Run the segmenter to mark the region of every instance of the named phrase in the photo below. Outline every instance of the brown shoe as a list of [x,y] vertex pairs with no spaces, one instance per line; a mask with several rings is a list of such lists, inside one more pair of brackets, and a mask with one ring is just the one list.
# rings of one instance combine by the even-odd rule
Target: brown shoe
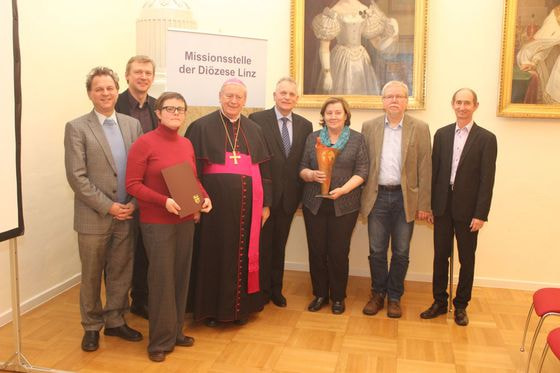
[[402,312],[399,301],[389,300],[388,301],[387,312],[387,316],[391,318],[399,318],[402,316]]
[[157,351],[153,352],[150,352],[148,353],[149,357],[150,360],[156,362],[163,362],[165,359],[165,352],[161,351]]
[[371,297],[367,304],[365,305],[363,309],[363,313],[367,315],[374,315],[378,313],[384,306],[384,296],[380,295],[380,294],[373,292]]

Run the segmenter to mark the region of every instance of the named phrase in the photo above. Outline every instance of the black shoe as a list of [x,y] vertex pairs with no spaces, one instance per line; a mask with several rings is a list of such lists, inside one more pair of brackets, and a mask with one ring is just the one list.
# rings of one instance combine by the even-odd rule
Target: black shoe
[[287,306],[287,301],[285,297],[280,293],[278,294],[273,294],[270,299],[271,299],[272,303],[276,305],[277,307],[281,307],[283,308]]
[[341,314],[345,312],[345,306],[344,301],[335,301],[332,306],[332,313],[335,314]]
[[467,314],[466,309],[456,308],[454,312],[454,320],[457,325],[462,326],[467,326],[469,322],[469,320]]
[[421,319],[432,319],[440,315],[447,313],[447,304],[442,304],[435,302],[430,306],[430,308],[420,314]]
[[165,359],[165,352],[163,351],[156,351],[154,352],[149,352],[148,355],[150,360],[154,362],[163,362]]
[[99,345],[99,331],[85,331],[81,344],[82,351],[83,350],[89,352],[95,351],[98,349]]
[[308,306],[308,310],[311,312],[315,312],[320,310],[321,308],[329,303],[328,298],[324,297],[315,297],[312,301]]
[[271,298],[270,293],[266,291],[262,290],[262,296],[263,304],[265,304],[265,305],[269,303]]
[[208,318],[204,320],[204,324],[208,327],[216,327],[218,325],[218,321],[214,318]]
[[113,328],[104,328],[104,335],[109,336],[116,336],[128,341],[134,341],[132,342],[140,341],[144,338],[141,333],[131,328],[126,324],[121,325],[121,326]]
[[248,318],[244,318],[236,320],[235,319],[234,324],[240,326],[244,325],[248,323]]
[[130,308],[130,312],[147,320],[149,319],[148,307],[147,304],[133,303],[132,304]]
[[183,335],[183,336],[176,339],[176,341],[175,345],[178,346],[185,347],[189,347],[193,346],[194,342],[194,338],[192,337]]

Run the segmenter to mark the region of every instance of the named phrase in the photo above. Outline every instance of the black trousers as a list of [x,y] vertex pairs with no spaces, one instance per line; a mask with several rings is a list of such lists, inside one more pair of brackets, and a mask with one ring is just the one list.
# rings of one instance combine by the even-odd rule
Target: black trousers
[[474,275],[475,255],[478,232],[470,232],[470,221],[459,221],[452,218],[452,198],[453,192],[450,190],[448,194],[448,201],[443,215],[439,216],[435,216],[434,225],[434,250],[433,275],[433,293],[434,299],[437,303],[446,304],[449,296],[447,290],[449,266],[449,260],[453,247],[453,241],[456,236],[460,265],[459,282],[458,282],[456,294],[453,300],[454,308],[466,308],[471,298]]
[[358,217],[358,211],[337,217],[335,213],[333,200],[324,199],[316,216],[304,206],[303,211],[308,244],[310,272],[314,296],[321,297],[329,297],[334,301],[341,301],[345,299],[348,279],[348,257],[352,233]]
[[261,289],[264,297],[269,298],[271,294],[278,295],[282,293],[285,256],[285,248],[294,214],[288,214],[281,208],[271,209],[271,214],[261,231],[261,249],[260,253]]
[[136,236],[136,241],[134,251],[134,259],[131,291],[132,305],[138,307],[147,306],[148,300],[148,286],[147,282],[148,262],[146,251],[140,230],[138,229]]

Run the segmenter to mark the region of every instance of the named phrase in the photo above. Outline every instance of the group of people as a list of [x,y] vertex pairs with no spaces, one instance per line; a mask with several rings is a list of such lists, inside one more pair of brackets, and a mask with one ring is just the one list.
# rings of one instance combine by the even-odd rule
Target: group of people
[[[65,131],[65,162],[68,181],[75,194],[74,228],[77,232],[82,271],[80,299],[84,351],[98,350],[100,329],[107,336],[115,336],[130,341],[140,341],[144,336],[127,325],[123,315],[129,310],[129,290],[132,300],[130,311],[149,320],[148,357],[159,363],[177,346],[193,346],[194,339],[183,334],[184,316],[188,306],[195,320],[212,327],[229,322],[242,325],[268,302],[280,307],[288,306],[283,291],[285,248],[294,214],[301,203],[306,227],[313,298],[307,309],[313,313],[331,302],[334,315],[345,312],[350,241],[359,213],[368,218],[372,295],[362,311],[369,316],[378,313],[387,302],[387,316],[399,318],[414,220],[426,220],[434,224],[434,303],[420,317],[429,319],[447,312],[447,273],[454,234],[457,238],[461,269],[457,293],[454,300],[456,324],[468,325],[466,309],[471,296],[477,233],[487,219],[493,188],[497,148],[495,135],[473,123],[473,114],[479,105],[474,90],[458,89],[451,101],[458,120],[436,132],[432,151],[428,125],[406,114],[409,88],[402,82],[391,81],[381,89],[385,115],[364,123],[361,133],[350,129],[351,114],[347,102],[341,97],[329,97],[321,107],[320,130],[313,132],[311,122],[293,112],[298,100],[297,84],[292,78],[280,78],[273,93],[274,107],[245,117],[241,113],[247,99],[247,87],[238,79],[225,80],[219,92],[220,109],[192,122],[183,138],[178,132],[187,114],[187,102],[178,92],[164,92],[157,100],[147,94],[154,78],[155,64],[148,56],[133,56],[125,67],[128,89],[119,95],[118,76],[106,66],[92,69],[86,79],[87,94],[93,104],[93,111],[67,123]],[[161,170],[185,162],[195,173],[203,199],[200,212],[181,217],[181,206],[171,197]],[[316,150],[321,145],[336,154],[331,173],[319,167]],[[100,294],[102,278],[106,289],[106,301],[103,307]],[[328,194],[321,193],[321,184],[331,182]],[[392,253],[390,266],[386,257],[390,241]]]
[[[184,315],[187,302],[193,246],[194,223],[200,219],[200,213],[207,213],[212,210],[211,201],[203,185],[198,182],[203,198],[201,212],[182,217],[178,214],[181,208],[171,197],[162,175],[162,169],[185,162],[196,171],[196,160],[194,150],[189,140],[177,133],[184,121],[188,105],[179,93],[166,92],[156,100],[148,95],[155,71],[155,63],[148,56],[134,56],[128,62],[125,75],[129,89],[118,95],[119,86],[117,74],[107,67],[96,67],[89,72],[86,79],[87,94],[94,107],[92,111],[67,123],[65,130],[65,167],[68,181],[75,194],[74,228],[78,233],[78,242],[82,271],[80,290],[80,308],[82,324],[85,331],[81,346],[84,351],[96,351],[99,345],[99,332],[103,327],[105,336],[115,336],[130,341],[143,340],[142,334],[127,325],[123,315],[129,310],[129,290],[133,300],[131,311],[149,319],[149,337],[148,352],[151,360],[160,361],[177,346],[193,346],[194,339],[183,334]],[[103,307],[100,296],[102,278],[105,284],[106,301]]]

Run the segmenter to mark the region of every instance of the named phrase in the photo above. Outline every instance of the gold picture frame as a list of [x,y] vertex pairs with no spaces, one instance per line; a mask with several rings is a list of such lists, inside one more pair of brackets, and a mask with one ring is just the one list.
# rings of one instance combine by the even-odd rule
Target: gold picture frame
[[[556,2],[528,1],[523,1],[522,6],[518,0],[506,0],[505,5],[501,63],[500,86],[500,91],[497,115],[504,117],[537,118],[560,118],[560,106],[553,97],[560,98],[560,91],[550,89],[547,85],[550,72],[553,72],[551,63],[560,57],[560,37],[557,45],[546,49],[546,58],[541,57],[544,49],[539,44],[549,30],[558,31],[560,27],[556,24],[557,30],[552,30],[553,23],[546,21],[560,15],[560,6]],[[542,28],[541,33],[537,33]],[[538,49],[539,54],[535,53]]]
[[[398,45],[398,52],[389,58],[377,56],[373,47],[367,45],[372,52],[368,50],[368,54],[375,57],[370,62],[376,72],[379,89],[389,80],[401,80],[406,82],[410,88],[408,109],[423,109],[425,104],[425,74],[428,0],[404,0],[399,0],[399,8],[391,7],[391,0],[378,0],[374,2],[386,16],[397,20],[399,32]],[[319,41],[315,36],[311,24],[314,17],[322,12],[324,8],[333,6],[338,1],[328,0],[291,0],[290,74],[297,81],[300,94],[298,106],[314,108],[320,107],[326,98],[333,95],[342,96],[347,100],[352,108],[369,109],[382,109],[382,100],[380,94],[350,94],[322,93],[313,87],[318,85],[317,68],[312,68],[313,64],[317,65],[319,60]],[[374,1],[368,0],[359,0],[364,6],[368,6]],[[331,48],[337,41],[333,40],[330,44]],[[406,6],[407,1],[413,5]]]

